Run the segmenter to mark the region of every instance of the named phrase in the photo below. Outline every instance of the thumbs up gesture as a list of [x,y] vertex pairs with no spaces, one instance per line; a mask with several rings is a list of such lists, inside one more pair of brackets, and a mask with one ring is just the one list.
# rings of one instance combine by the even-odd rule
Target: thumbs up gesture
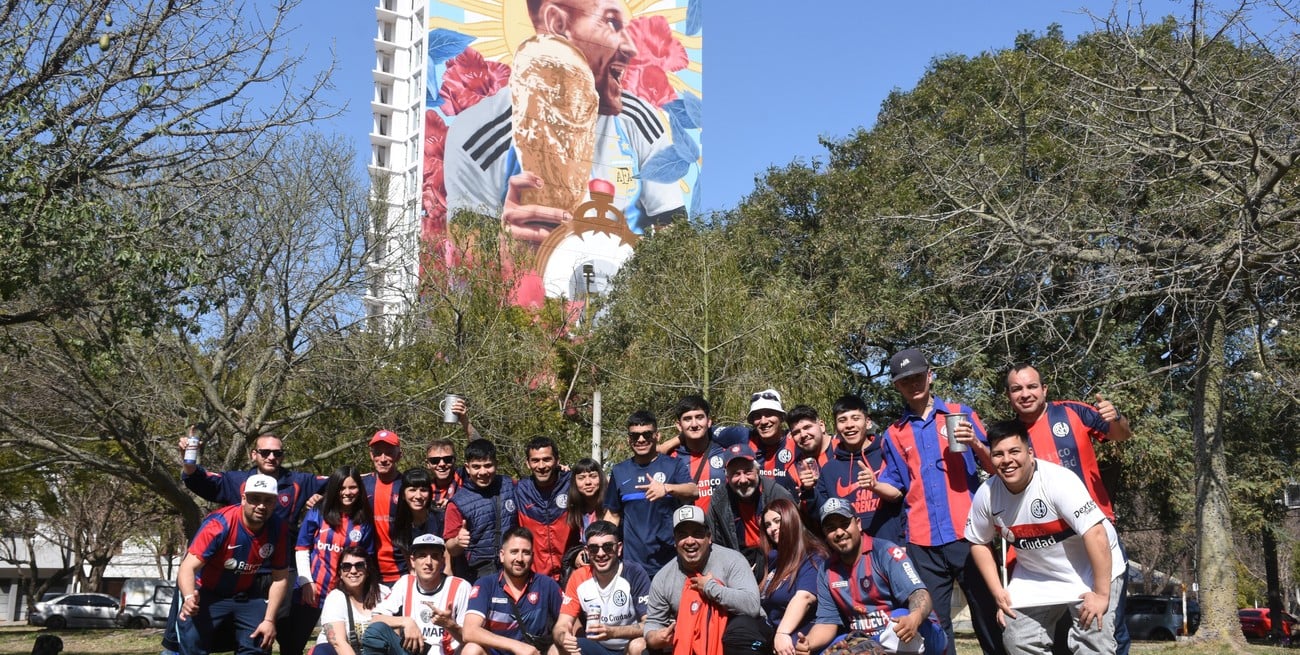
[[1101,417],[1109,423],[1115,422],[1120,419],[1120,413],[1111,402],[1103,398],[1102,394],[1098,393],[1094,395],[1096,400],[1095,406]]

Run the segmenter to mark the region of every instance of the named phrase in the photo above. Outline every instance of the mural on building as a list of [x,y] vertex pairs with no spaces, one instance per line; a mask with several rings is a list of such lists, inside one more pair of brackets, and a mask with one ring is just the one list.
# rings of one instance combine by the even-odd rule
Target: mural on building
[[430,77],[427,84],[421,239],[433,257],[454,257],[455,247],[448,239],[447,223],[466,210],[501,218],[503,229],[534,255],[516,293],[516,302],[536,306],[544,296],[578,298],[592,277],[602,286],[629,255],[640,236],[682,214],[695,215],[700,197],[701,134],[702,0],[444,0],[430,2],[427,41]]

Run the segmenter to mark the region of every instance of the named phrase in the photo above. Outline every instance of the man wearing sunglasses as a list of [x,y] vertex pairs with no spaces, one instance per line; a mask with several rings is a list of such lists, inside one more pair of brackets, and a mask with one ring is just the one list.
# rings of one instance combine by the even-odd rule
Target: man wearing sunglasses
[[627,422],[628,439],[634,456],[615,465],[611,471],[605,499],[606,518],[617,525],[622,524],[628,560],[640,564],[651,577],[675,556],[674,543],[670,522],[675,509],[696,499],[697,487],[688,474],[685,458],[676,458],[661,454],[656,449],[659,436],[656,416],[643,410],[632,413]]
[[465,579],[444,575],[446,552],[444,540],[437,535],[425,534],[414,538],[408,558],[409,572],[398,579],[392,587],[392,593],[373,610],[370,624],[362,639],[362,653],[377,655],[406,655],[410,653],[425,653],[429,655],[452,655],[458,652],[463,642],[462,628],[468,607],[471,586]]
[[[635,563],[622,561],[622,545],[618,537],[618,527],[609,521],[594,521],[585,531],[585,547],[589,564],[575,570],[568,580],[560,612],[553,634],[556,645],[566,655],[612,655],[621,653],[640,655],[645,649],[643,630],[650,580],[644,569]],[[582,636],[578,636],[580,617],[583,622]]]
[[[242,502],[242,487],[251,476],[259,474],[273,478],[277,484],[277,496],[271,512],[295,535],[308,501],[314,495],[323,493],[328,477],[290,470],[284,466],[285,452],[283,441],[273,434],[263,434],[256,438],[248,455],[253,465],[250,469],[223,472],[206,470],[201,466],[184,462],[183,454],[186,447],[186,439],[182,438],[179,443],[182,459],[182,481],[189,490],[202,499],[222,505],[235,505]],[[295,619],[290,610],[301,604],[286,602],[281,604],[277,624],[277,634],[292,637]],[[255,581],[256,593],[265,598],[271,583],[270,567],[262,567]],[[164,646],[170,650],[177,650],[171,636],[175,634],[174,623],[177,609],[174,604],[164,639]],[[190,426],[191,433],[203,433],[203,425]]]

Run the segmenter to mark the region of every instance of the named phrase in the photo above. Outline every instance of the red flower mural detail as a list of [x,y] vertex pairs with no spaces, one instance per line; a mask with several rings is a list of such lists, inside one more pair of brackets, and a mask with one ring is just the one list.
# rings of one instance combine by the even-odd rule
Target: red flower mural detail
[[677,71],[685,68],[689,62],[685,47],[673,37],[671,26],[664,16],[637,17],[628,25],[627,29],[639,53],[631,62],[631,66],[656,66],[667,71]]
[[476,50],[468,48],[463,52],[447,62],[443,83],[439,92],[444,101],[440,108],[445,115],[453,116],[477,103],[484,98],[492,95],[507,85],[510,77],[510,68],[501,62],[485,60]]
[[684,69],[690,63],[684,46],[673,37],[671,26],[663,15],[635,18],[626,28],[637,49],[637,56],[630,61],[622,81],[624,87],[637,96],[660,107],[678,96],[669,83],[667,73]]

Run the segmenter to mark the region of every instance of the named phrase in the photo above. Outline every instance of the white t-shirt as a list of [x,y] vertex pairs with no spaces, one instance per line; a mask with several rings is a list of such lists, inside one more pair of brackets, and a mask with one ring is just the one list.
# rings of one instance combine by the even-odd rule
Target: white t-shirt
[[[328,623],[343,623],[345,631],[348,627],[348,600],[344,590],[336,588],[327,595],[323,604],[320,619],[321,629],[316,644],[324,644],[328,643],[327,637],[323,628]],[[352,611],[353,623],[351,627],[355,632],[358,642],[370,622],[371,611],[359,610],[354,607]],[[380,602],[390,594],[390,589],[380,584]]]
[[1126,567],[1113,526],[1091,497],[1081,480],[1071,471],[1053,463],[1035,459],[1036,468],[1027,487],[1019,494],[1011,493],[1000,478],[994,477],[986,481],[975,494],[966,527],[966,539],[975,544],[988,544],[996,534],[1015,547],[1016,560],[1008,586],[1012,607],[1030,607],[1078,602],[1080,595],[1092,590],[1093,573],[1082,536],[1091,527],[1099,523],[1104,524],[1111,552],[1111,579],[1123,574]]
[[441,587],[429,593],[422,590],[414,574],[409,573],[402,576],[394,583],[391,594],[374,609],[374,613],[390,616],[411,616],[420,628],[425,642],[431,646],[430,655],[452,655],[459,652],[461,644],[442,628],[433,623],[431,605],[443,610],[450,609],[453,621],[458,625],[463,625],[468,603],[471,584],[465,580],[454,576],[446,576]]

